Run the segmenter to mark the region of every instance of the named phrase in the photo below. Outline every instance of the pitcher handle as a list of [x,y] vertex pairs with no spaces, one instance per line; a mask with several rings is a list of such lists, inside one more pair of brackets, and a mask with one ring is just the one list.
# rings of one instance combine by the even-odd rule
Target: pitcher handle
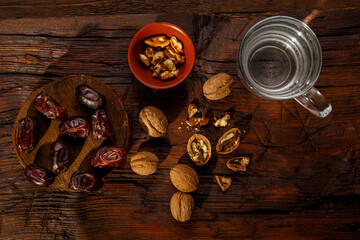
[[332,106],[331,105],[326,99],[317,89],[313,87],[306,93],[295,98],[296,101],[312,113],[319,117],[325,118],[332,110]]

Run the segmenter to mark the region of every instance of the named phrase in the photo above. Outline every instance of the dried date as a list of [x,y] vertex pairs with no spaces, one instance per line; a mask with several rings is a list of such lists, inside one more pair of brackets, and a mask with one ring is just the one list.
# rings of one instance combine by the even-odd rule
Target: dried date
[[54,182],[55,178],[55,177],[51,171],[45,168],[40,167],[35,164],[31,164],[26,167],[24,175],[29,181],[41,186],[48,186],[52,184]]
[[35,108],[41,113],[48,118],[52,120],[58,120],[62,121],[66,118],[68,114],[67,110],[58,103],[50,96],[44,92],[42,90],[35,98],[33,103]]
[[83,117],[73,117],[65,119],[60,125],[59,128],[60,136],[67,136],[73,138],[85,138],[89,135],[90,131],[90,124],[88,119]]
[[33,150],[36,146],[38,142],[39,124],[38,120],[35,118],[31,117],[28,117],[21,119],[18,124],[17,143],[20,150],[29,152]]
[[104,96],[93,89],[86,85],[78,85],[80,86],[76,87],[76,94],[79,101],[85,106],[91,109],[97,109],[104,105],[104,101],[105,103],[105,98]]
[[97,110],[93,113],[92,118],[92,132],[95,139],[102,140],[110,139],[114,134],[114,130],[110,121],[105,111],[103,110]]
[[67,170],[70,164],[70,153],[68,145],[64,143],[65,142],[60,139],[56,140],[58,141],[52,143],[50,148],[51,158],[51,171],[55,174],[59,174],[61,170],[63,172]]
[[120,166],[124,166],[126,161],[126,155],[127,153],[126,148],[122,147],[110,146],[107,146],[100,148],[94,155],[91,161],[91,165],[95,167],[104,168],[114,168]]
[[74,172],[70,180],[69,188],[75,190],[85,191],[89,192],[97,190],[99,186],[99,182],[98,179],[95,174],[91,172],[81,171],[78,171]]

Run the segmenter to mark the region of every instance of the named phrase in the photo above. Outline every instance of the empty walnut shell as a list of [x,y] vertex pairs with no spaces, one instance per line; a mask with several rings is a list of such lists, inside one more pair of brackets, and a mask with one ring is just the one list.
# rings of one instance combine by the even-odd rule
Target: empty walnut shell
[[179,191],[186,192],[192,192],[196,190],[198,186],[199,182],[198,176],[195,170],[192,168],[186,165],[183,164],[179,164],[175,166],[170,170],[170,179],[173,184]]
[[187,150],[189,155],[191,159],[196,165],[201,166],[206,164],[209,160],[211,156],[211,145],[209,140],[204,136],[200,134],[194,134],[193,136],[189,138],[187,145]]
[[150,152],[146,152],[145,151],[141,152],[138,152],[131,155],[130,165],[132,170],[136,173],[140,175],[148,175],[152,174],[156,172],[158,167],[159,161],[158,157],[154,154]]
[[170,208],[172,215],[177,221],[184,222],[190,219],[194,208],[194,201],[193,197],[189,194],[181,192],[176,192],[172,197],[170,203]]
[[216,150],[218,154],[228,154],[232,152],[239,146],[241,133],[239,129],[237,128],[232,128],[221,136],[218,141],[216,146]]
[[147,134],[153,137],[160,137],[166,134],[167,130],[168,124],[167,118],[165,116],[162,111],[155,107],[151,106],[147,106],[140,111],[139,116],[139,121],[141,126],[145,131]]
[[226,97],[227,96],[231,93],[232,88],[233,80],[231,76],[225,73],[220,73],[213,76],[207,80],[203,86],[203,93],[206,98],[210,100],[219,100]]
[[236,172],[242,171],[246,171],[246,168],[249,163],[250,159],[247,157],[236,157],[227,161],[226,166],[230,169]]

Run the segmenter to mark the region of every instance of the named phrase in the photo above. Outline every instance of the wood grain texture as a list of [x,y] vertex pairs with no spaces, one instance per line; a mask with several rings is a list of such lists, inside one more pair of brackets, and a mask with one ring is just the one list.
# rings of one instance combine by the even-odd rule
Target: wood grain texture
[[[2,20],[0,26],[0,180],[1,239],[235,239],[356,239],[360,237],[360,174],[360,67],[359,8],[320,11],[309,24],[319,38],[323,51],[324,60],[321,75],[316,85],[333,105],[333,112],[325,119],[316,118],[292,100],[280,102],[262,99],[249,93],[238,80],[236,65],[237,50],[246,31],[255,23],[274,13],[254,14],[235,14],[228,16],[158,14],[36,18]],[[88,74],[99,78],[110,86],[122,100],[129,117],[133,144],[130,152],[141,150],[155,152],[160,160],[158,172],[147,177],[136,175],[127,163],[124,168],[115,170],[106,177],[102,194],[69,193],[50,188],[40,188],[26,181],[23,175],[23,170],[11,148],[11,133],[16,115],[31,92],[61,77],[70,74]],[[155,91],[142,85],[132,76],[127,64],[127,48],[133,35],[142,27],[156,21],[168,21],[181,27],[190,35],[196,47],[197,59],[192,73],[184,83],[170,90]],[[187,140],[195,132],[181,124],[187,117],[187,105],[195,99],[198,101],[201,111],[208,111],[216,116],[229,109],[235,112],[229,127],[222,131],[210,126],[199,131],[208,138],[214,150],[217,140],[226,129],[236,126],[242,130],[241,144],[234,154],[252,157],[246,173],[235,174],[226,169],[225,162],[231,156],[218,156],[214,154],[206,166],[197,168],[186,153]],[[198,190],[192,194],[195,200],[195,209],[190,222],[179,223],[172,218],[169,206],[170,199],[175,190],[169,179],[169,171],[178,162],[194,167],[198,173],[200,182]],[[158,139],[146,139],[138,121],[138,112],[148,104],[160,108],[169,119],[169,131],[166,137]],[[219,72],[225,72],[234,77],[235,83],[232,94],[221,101],[208,101],[202,97],[201,86],[207,78]],[[220,190],[214,178],[216,174],[231,176],[234,184],[224,193]],[[303,19],[312,11],[298,10],[279,13]]]
[[340,1],[332,0],[292,0],[282,1],[260,0],[247,1],[231,0],[224,1],[212,0],[183,0],[169,1],[165,2],[161,0],[146,1],[136,0],[127,1],[111,0],[76,0],[78,1],[64,0],[49,1],[43,0],[3,0],[0,4],[0,19],[19,18],[34,18],[72,16],[110,15],[117,14],[145,13],[146,14],[171,13],[219,14],[248,13],[260,13],[273,12],[290,11],[294,9],[311,10],[315,8],[325,10],[330,9],[345,8],[360,7],[359,1],[347,0]]

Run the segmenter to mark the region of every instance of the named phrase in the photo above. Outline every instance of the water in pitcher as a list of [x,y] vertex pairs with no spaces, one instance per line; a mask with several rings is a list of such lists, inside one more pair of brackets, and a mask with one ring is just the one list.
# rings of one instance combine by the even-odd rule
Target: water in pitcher
[[275,99],[286,99],[293,98],[305,92],[311,88],[315,82],[321,68],[321,49],[314,48],[313,36],[311,36],[305,30],[289,21],[289,23],[285,22],[279,23],[276,22],[262,26],[261,24],[248,36],[244,38],[239,57],[241,62],[241,69],[249,87],[256,93],[262,96]]

